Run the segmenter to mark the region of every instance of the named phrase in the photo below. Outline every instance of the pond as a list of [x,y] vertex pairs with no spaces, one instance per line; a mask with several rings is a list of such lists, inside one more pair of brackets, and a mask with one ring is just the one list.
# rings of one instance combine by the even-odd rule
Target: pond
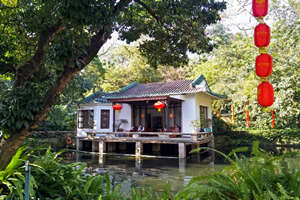
[[[216,170],[222,170],[227,165],[224,159],[216,154],[216,156],[208,152],[201,154],[201,160],[199,156],[195,155],[186,159],[166,158],[156,158],[150,157],[136,160],[134,156],[114,155],[106,155],[102,157],[96,154],[73,152],[68,152],[66,157],[69,162],[83,162],[87,163],[87,167],[86,172],[90,174],[102,174],[109,173],[113,186],[123,183],[121,189],[124,192],[129,192],[131,187],[141,187],[150,186],[153,190],[158,192],[163,190],[164,186],[169,183],[172,192],[176,192],[183,188],[193,177],[207,175]],[[299,149],[283,147],[264,147],[265,150],[274,154],[281,154],[285,152],[298,152]],[[250,155],[250,151],[242,153],[247,156]],[[231,152],[227,148],[226,153]],[[230,148],[234,149],[235,147]]]
[[66,157],[73,162],[86,162],[88,166],[86,172],[92,174],[96,174],[98,173],[103,174],[107,173],[110,175],[113,186],[122,183],[121,191],[129,191],[131,187],[139,187],[150,186],[155,191],[162,191],[166,184],[170,184],[171,191],[176,192],[178,191],[190,181],[193,177],[207,175],[216,170],[220,170],[226,165],[221,163],[217,164],[212,160],[213,156],[208,153],[201,155],[201,161],[196,155],[187,159],[165,158],[155,158],[151,157],[147,158],[135,159],[135,157],[119,155],[106,155],[102,157],[96,154],[72,152]]

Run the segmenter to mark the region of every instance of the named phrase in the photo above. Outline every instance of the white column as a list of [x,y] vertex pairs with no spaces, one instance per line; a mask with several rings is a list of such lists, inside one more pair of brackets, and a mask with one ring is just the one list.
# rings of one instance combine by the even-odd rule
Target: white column
[[143,144],[140,142],[136,142],[136,157],[140,157],[142,155],[143,151]]
[[100,140],[99,143],[99,150],[100,156],[104,156],[103,155],[105,152],[106,147],[106,143],[104,141]]
[[179,158],[186,158],[186,147],[184,143],[179,143],[178,146],[179,154]]
[[81,150],[81,143],[80,138],[77,137],[76,140],[76,149],[77,151]]

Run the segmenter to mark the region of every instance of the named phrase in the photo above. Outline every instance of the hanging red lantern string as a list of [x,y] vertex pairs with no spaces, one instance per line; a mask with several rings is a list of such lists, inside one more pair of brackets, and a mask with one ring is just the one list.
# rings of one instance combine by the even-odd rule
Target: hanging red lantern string
[[272,128],[275,128],[275,117],[274,110],[271,111],[272,115]]
[[158,109],[158,112],[160,112],[162,108],[163,109],[165,107],[165,103],[164,103],[160,101],[159,101],[155,103],[154,106],[154,107]]
[[272,56],[266,53],[263,53],[256,57],[256,64],[255,62],[256,70],[256,75],[260,77],[267,77],[271,75],[272,71],[273,62],[272,60]]
[[253,16],[256,17],[263,17],[267,15],[268,11],[268,0],[253,0],[252,3]]
[[267,15],[268,11],[268,0],[252,0],[252,9],[254,17],[258,18],[259,24],[255,27],[254,34],[254,41],[255,45],[259,48],[260,55],[256,57],[255,67],[256,71],[256,75],[262,78],[260,83],[257,89],[257,99],[259,104],[264,107],[267,107],[272,105],[274,101],[274,90],[272,85],[268,82],[267,77],[271,75],[272,71],[273,63],[271,55],[267,54],[267,47],[270,42],[271,34],[270,27],[263,22],[263,17]]
[[113,110],[117,111],[118,112],[122,109],[122,105],[120,104],[117,104],[113,105]]

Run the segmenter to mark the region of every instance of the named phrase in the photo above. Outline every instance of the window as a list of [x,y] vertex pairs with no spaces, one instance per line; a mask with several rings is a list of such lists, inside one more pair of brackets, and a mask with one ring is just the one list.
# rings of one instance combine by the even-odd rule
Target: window
[[110,115],[110,110],[101,110],[101,129],[109,129]]
[[200,106],[200,128],[207,128],[208,124],[207,125],[208,113],[208,107],[204,106]]
[[89,129],[93,129],[94,123],[94,111],[92,110],[81,110],[79,111],[78,122],[78,128]]

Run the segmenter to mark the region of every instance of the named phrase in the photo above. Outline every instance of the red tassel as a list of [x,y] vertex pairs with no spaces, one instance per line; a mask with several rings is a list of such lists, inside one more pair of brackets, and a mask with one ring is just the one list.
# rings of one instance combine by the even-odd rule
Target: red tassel
[[247,117],[246,118],[247,126],[250,127],[250,122],[249,111],[247,109],[246,112]]
[[275,128],[275,117],[274,110],[271,111],[272,115],[272,128]]

